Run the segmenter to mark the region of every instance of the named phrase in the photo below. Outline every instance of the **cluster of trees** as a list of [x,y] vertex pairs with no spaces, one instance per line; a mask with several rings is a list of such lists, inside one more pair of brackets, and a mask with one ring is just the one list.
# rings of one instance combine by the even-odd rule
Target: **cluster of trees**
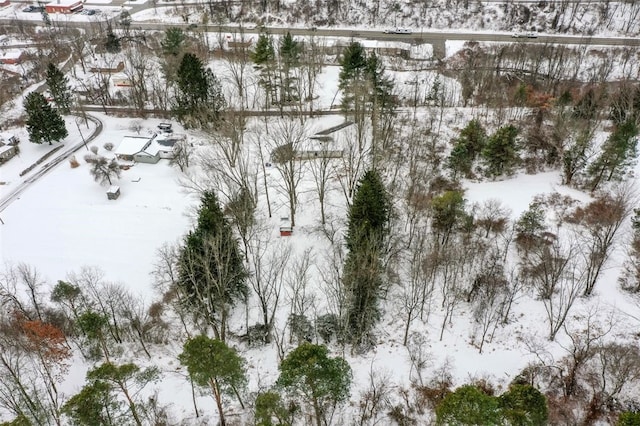
[[541,426],[548,424],[548,410],[545,397],[540,391],[530,385],[522,384],[512,384],[508,391],[498,396],[486,392],[491,389],[470,385],[464,385],[445,396],[435,409],[438,424],[447,425],[518,425]]
[[71,94],[68,79],[53,63],[49,62],[46,74],[46,82],[52,97],[53,107],[46,97],[38,92],[31,92],[25,97],[24,108],[27,116],[26,123],[27,131],[29,135],[29,140],[34,143],[39,144],[46,142],[51,145],[53,141],[60,141],[69,135],[62,115],[70,113],[71,103]]

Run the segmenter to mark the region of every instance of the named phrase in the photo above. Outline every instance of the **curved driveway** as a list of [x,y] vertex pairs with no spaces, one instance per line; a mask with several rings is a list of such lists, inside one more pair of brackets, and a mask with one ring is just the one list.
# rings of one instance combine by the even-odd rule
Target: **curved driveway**
[[[33,183],[48,173],[56,166],[68,158],[74,153],[84,146],[85,142],[84,141],[76,144],[65,150],[59,155],[43,165],[29,176],[12,191],[6,196],[0,199],[0,213],[11,203],[15,200]],[[103,125],[100,119],[90,115],[86,115],[87,119],[95,123],[96,127],[91,135],[85,139],[87,143],[93,141],[102,131]]]

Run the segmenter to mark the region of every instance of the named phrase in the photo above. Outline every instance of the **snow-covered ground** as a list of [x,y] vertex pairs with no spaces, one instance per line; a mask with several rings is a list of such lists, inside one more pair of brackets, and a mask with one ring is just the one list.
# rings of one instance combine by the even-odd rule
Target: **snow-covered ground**
[[[163,159],[157,164],[135,163],[116,180],[122,195],[116,200],[107,200],[106,187],[95,182],[83,157],[87,151],[82,147],[75,155],[81,166],[73,168],[67,160],[33,183],[0,213],[0,262],[8,266],[24,262],[38,269],[49,288],[85,267],[99,268],[108,282],[119,283],[148,304],[161,298],[152,275],[158,260],[157,250],[165,244],[177,243],[192,228],[194,210],[199,198],[185,183],[186,175]],[[376,330],[377,346],[363,354],[340,353],[336,344],[330,349],[347,359],[354,372],[350,403],[335,419],[334,424],[350,424],[350,415],[357,410],[359,396],[368,388],[371,370],[386,379],[387,384],[395,391],[391,398],[400,401],[399,392],[416,381],[427,380],[444,367],[456,386],[483,377],[501,390],[535,357],[530,347],[544,348],[556,361],[566,353],[568,337],[560,332],[556,342],[549,342],[544,305],[529,294],[522,295],[513,305],[512,322],[497,329],[493,341],[486,343],[482,354],[477,350],[476,327],[468,304],[462,303],[439,340],[443,315],[436,297],[429,320],[414,319],[410,349],[402,345],[405,312],[396,301],[398,288],[393,288],[384,304],[383,316]],[[298,258],[309,249],[313,263],[309,275],[310,316],[326,313],[331,303],[320,273],[326,271],[330,244],[320,229],[317,195],[308,168],[302,181],[294,234],[290,237],[280,237],[281,218],[289,216],[286,196],[279,187],[279,178],[274,167],[267,167],[266,177],[260,173],[258,216],[272,251],[291,247]],[[217,413],[209,394],[195,397],[205,417],[195,420],[190,384],[176,359],[182,343],[175,334],[167,337],[167,345],[154,345],[152,361],[126,350],[122,359],[160,366],[163,379],[152,386],[159,391],[159,401],[169,407],[176,424],[213,424]],[[448,95],[444,110],[419,108],[411,120],[423,124],[442,113],[439,139],[445,145],[475,113],[473,109],[448,107],[458,104],[461,87],[455,79],[417,67],[415,71],[399,62],[387,68],[389,76],[395,81],[398,98],[406,100],[418,95],[423,98],[437,85]],[[591,195],[562,185],[559,171],[549,171],[532,175],[520,173],[500,181],[463,181],[468,205],[498,198],[515,219],[526,210],[536,195],[557,193],[588,203]],[[627,342],[637,330],[640,306],[616,285],[624,254],[622,243],[600,280],[593,297],[578,300],[567,321],[567,330],[578,330],[589,311],[598,310],[599,318],[616,317],[612,338]],[[0,197],[4,197],[39,170],[41,165],[21,178],[20,173],[56,146],[30,144],[24,128],[10,128],[21,140],[21,154],[0,167]],[[246,358],[250,393],[268,388],[277,378],[278,355],[274,344],[254,349],[232,340]],[[103,122],[103,132],[89,145],[97,147],[101,155],[113,156],[102,147],[108,142],[116,146],[124,136],[152,134],[162,120],[123,118],[91,113]],[[341,99],[337,84],[340,67],[327,64],[319,75],[314,110],[336,108]],[[340,236],[346,220],[346,200],[335,176],[331,179],[327,202],[329,218]],[[260,164],[252,137],[258,134],[268,139],[264,128],[273,129],[280,122],[276,119],[251,119],[247,127],[246,159],[255,168]],[[79,391],[89,364],[77,356],[61,389],[67,397]],[[208,63],[222,82],[230,105],[236,103],[229,62],[216,59]],[[484,17],[467,16],[468,20],[483,20],[469,29],[504,30],[497,22],[503,11],[494,3]],[[182,23],[182,18],[167,7],[140,12],[134,19]],[[94,130],[73,118],[66,119],[70,135],[61,143],[70,148]],[[306,135],[340,124],[343,116],[333,115],[306,121]],[[213,151],[205,135],[182,129],[174,122],[176,133],[186,133],[196,153]],[[256,74],[251,66],[246,71],[248,98],[260,106]],[[237,308],[230,325],[235,334],[245,333],[245,309]],[[22,3],[0,11],[0,17],[28,15],[41,20],[41,15],[21,13]],[[406,25],[413,7],[405,3],[394,23]],[[284,330],[289,310],[285,300],[276,320],[277,327]],[[232,403],[229,411],[242,424],[248,422],[248,414]],[[246,310],[250,325],[258,320],[258,306],[253,299]],[[273,211],[269,219],[261,181],[266,178]],[[421,351],[425,367],[418,374],[409,356]],[[447,42],[447,58],[464,49],[464,42]],[[448,14],[433,20],[434,28],[457,22]],[[364,13],[350,17],[367,25]],[[590,22],[594,18],[586,12],[578,22]],[[77,78],[84,81],[89,77],[75,68]],[[10,113],[19,116],[20,101]],[[210,40],[214,46],[216,35],[210,34]]]

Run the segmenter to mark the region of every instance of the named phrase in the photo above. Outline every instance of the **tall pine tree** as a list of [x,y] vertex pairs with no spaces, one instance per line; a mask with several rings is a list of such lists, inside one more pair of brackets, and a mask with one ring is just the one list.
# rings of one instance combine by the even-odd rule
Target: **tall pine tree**
[[27,116],[26,125],[30,141],[39,144],[47,142],[51,145],[52,141],[59,141],[69,135],[64,121],[58,112],[51,107],[43,95],[37,92],[31,92],[26,97],[24,105]]
[[296,42],[288,31],[285,36],[281,39],[279,48],[280,58],[280,102],[281,106],[299,99],[298,91],[295,84],[296,78],[294,74],[294,69],[300,65],[301,46],[297,41]]
[[245,300],[247,295],[246,272],[239,247],[230,225],[224,216],[215,193],[206,191],[203,195],[196,228],[186,236],[183,248],[179,256],[177,289],[185,308],[189,310],[198,318],[211,326],[217,339],[225,340],[228,316],[232,307],[239,301]]
[[216,127],[222,112],[226,106],[226,102],[222,93],[221,84],[210,69],[205,69],[200,59],[192,53],[185,53],[176,74],[177,91],[173,111],[178,120],[187,126],[198,127]]
[[613,179],[619,179],[631,165],[635,159],[637,154],[637,142],[638,128],[633,118],[629,118],[618,126],[615,129],[603,145],[601,153],[589,167],[588,172],[592,179],[591,184],[591,190],[595,191],[603,180],[610,181]]
[[263,88],[265,92],[265,107],[272,103],[275,103],[277,99],[277,86],[275,82],[275,70],[276,56],[272,38],[266,34],[260,34],[251,58],[254,63],[254,68],[259,72],[260,76],[259,83]]
[[49,88],[49,90],[58,109],[61,113],[65,114],[69,113],[71,105],[71,91],[69,86],[68,79],[56,66],[56,65],[50,62],[48,65],[46,76],[46,82]]
[[507,125],[500,128],[490,137],[481,152],[482,157],[484,161],[486,175],[493,177],[512,173],[515,166],[519,161],[518,150],[516,138],[518,134],[518,129],[511,125]]
[[369,170],[361,179],[355,194],[349,213],[349,223],[346,244],[349,251],[345,262],[343,276],[345,317],[343,320],[345,337],[354,345],[367,345],[370,341],[370,333],[379,318],[378,300],[383,286],[382,265],[381,258],[389,228],[389,219],[391,208],[389,196],[377,171]]

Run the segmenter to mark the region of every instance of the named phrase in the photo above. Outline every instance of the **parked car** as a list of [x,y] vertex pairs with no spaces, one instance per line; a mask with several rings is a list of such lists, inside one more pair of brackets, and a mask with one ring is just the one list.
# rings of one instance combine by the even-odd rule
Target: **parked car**
[[412,30],[408,28],[404,28],[398,27],[399,28],[385,29],[383,32],[383,33],[388,34],[412,34],[413,31]]
[[42,12],[44,11],[44,7],[40,6],[36,6],[30,5],[28,6],[22,10],[23,12],[30,13]]
[[536,33],[532,32],[525,33],[519,32],[515,33],[513,33],[512,36],[514,38],[537,38],[538,36]]
[[161,123],[157,126],[160,131],[166,133],[173,133],[172,126],[172,124],[170,123]]
[[82,15],[86,15],[91,16],[96,14],[96,10],[92,9],[84,9],[81,13]]

